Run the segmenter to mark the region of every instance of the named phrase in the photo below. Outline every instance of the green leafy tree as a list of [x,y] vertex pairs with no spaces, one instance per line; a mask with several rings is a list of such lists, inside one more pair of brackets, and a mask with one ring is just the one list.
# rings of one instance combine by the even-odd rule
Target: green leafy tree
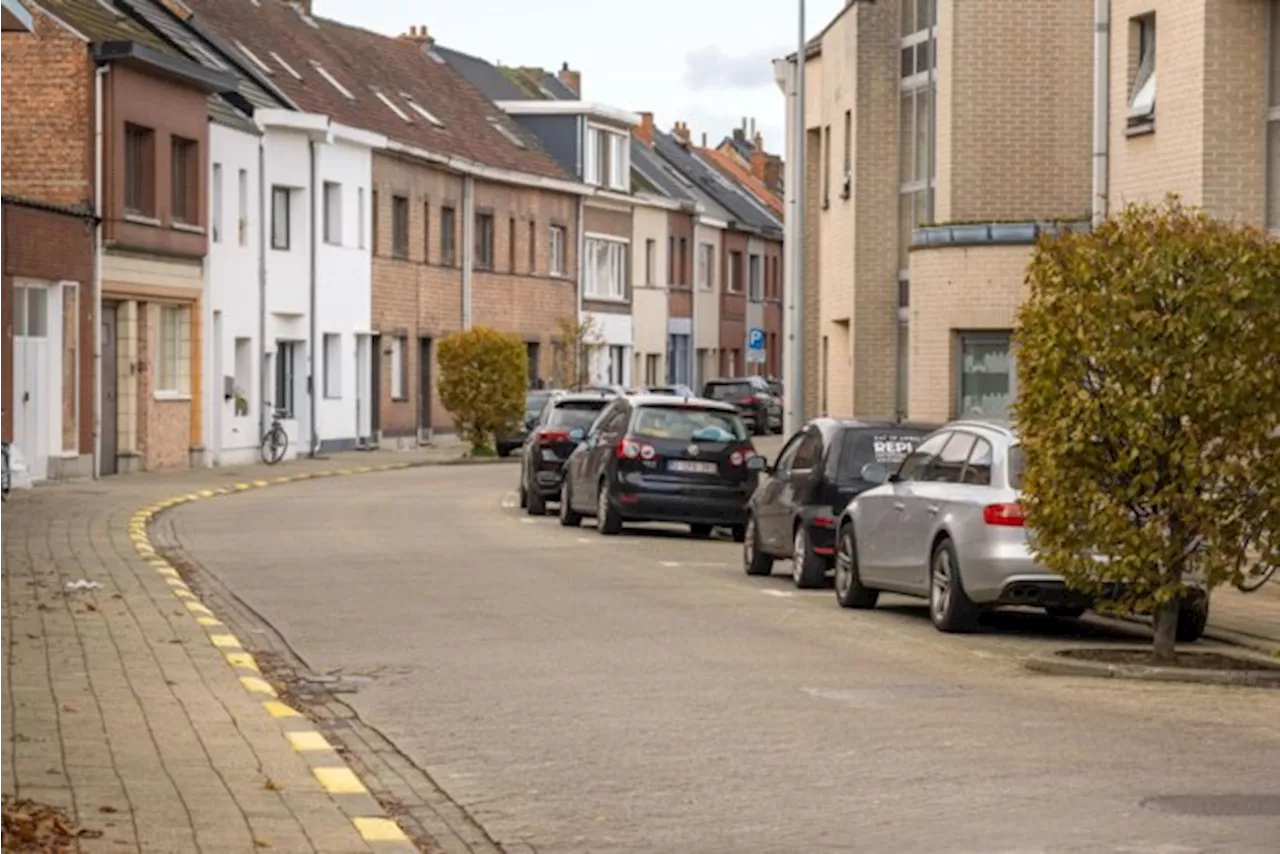
[[441,341],[438,352],[440,375],[439,391],[442,402],[452,415],[460,436],[471,443],[474,454],[492,454],[496,437],[514,432],[523,416],[528,373],[526,349],[520,338],[485,327],[474,327],[469,330],[450,335]]
[[557,388],[571,388],[589,384],[588,362],[591,349],[603,341],[593,317],[563,317],[556,323],[556,360],[552,378]]
[[1041,239],[1028,270],[1030,297],[1021,309],[1017,336],[1019,396],[1015,416],[1026,459],[1023,499],[1036,553],[1045,566],[1120,612],[1151,612],[1155,619],[1154,659],[1173,660],[1181,605],[1191,585],[1210,590],[1280,560],[1280,244],[1260,232],[1215,220],[1171,197],[1164,204],[1131,206],[1088,233],[1065,233]]

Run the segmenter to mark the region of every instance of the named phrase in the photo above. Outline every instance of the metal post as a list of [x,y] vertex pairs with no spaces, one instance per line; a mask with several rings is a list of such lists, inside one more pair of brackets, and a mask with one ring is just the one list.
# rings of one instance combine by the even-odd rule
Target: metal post
[[805,74],[806,52],[805,0],[798,0],[798,45],[796,57],[794,88],[795,97],[793,134],[795,145],[792,155],[793,167],[791,176],[793,205],[791,212],[793,224],[790,234],[793,265],[792,285],[789,299],[791,356],[785,385],[786,413],[786,428],[789,434],[798,431],[805,422],[805,380],[804,376],[805,346],[804,289],[805,152],[807,141],[805,118]]

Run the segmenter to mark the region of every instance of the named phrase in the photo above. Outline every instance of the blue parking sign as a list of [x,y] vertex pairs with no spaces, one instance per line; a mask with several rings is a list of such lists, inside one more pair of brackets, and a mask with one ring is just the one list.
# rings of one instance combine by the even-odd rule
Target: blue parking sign
[[759,328],[751,328],[749,332],[748,341],[748,350],[765,350],[765,340],[766,342],[764,330]]

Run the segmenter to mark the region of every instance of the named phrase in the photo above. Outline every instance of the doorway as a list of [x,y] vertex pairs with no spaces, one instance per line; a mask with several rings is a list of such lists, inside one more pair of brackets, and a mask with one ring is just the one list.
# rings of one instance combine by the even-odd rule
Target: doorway
[[49,288],[32,283],[14,286],[13,341],[13,443],[24,459],[28,477],[33,481],[46,479],[48,471],[50,424],[47,395],[50,381],[49,314]]
[[100,448],[99,471],[101,475],[115,474],[118,470],[118,404],[117,343],[117,304],[104,302],[102,306],[101,327],[101,390],[100,413]]
[[370,374],[371,380],[370,403],[370,428],[374,446],[380,445],[380,432],[382,392],[382,335],[374,334],[372,338],[370,351],[371,355]]
[[419,376],[420,380],[418,414],[418,436],[420,442],[430,437],[432,428],[431,416],[432,412],[432,390],[431,351],[432,339],[423,336],[420,340],[419,353]]

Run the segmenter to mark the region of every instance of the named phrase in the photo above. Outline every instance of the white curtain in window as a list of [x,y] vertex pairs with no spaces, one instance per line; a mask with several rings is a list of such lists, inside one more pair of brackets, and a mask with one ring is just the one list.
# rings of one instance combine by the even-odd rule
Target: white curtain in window
[[624,191],[629,189],[627,177],[628,170],[626,140],[623,136],[616,134],[609,134],[611,153],[610,162],[613,172],[610,181],[612,187]]
[[602,177],[597,173],[598,159],[597,147],[598,141],[598,132],[593,129],[588,129],[586,134],[584,158],[584,182],[592,184],[598,184],[602,183]]

